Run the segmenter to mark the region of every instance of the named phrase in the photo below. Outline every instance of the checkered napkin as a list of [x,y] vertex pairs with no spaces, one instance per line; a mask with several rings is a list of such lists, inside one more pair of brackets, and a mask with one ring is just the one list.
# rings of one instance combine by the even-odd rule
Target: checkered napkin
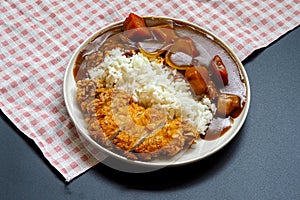
[[210,30],[224,40],[237,54],[242,61],[256,49],[266,46],[290,30],[299,25],[300,21],[300,0],[249,0],[245,1],[239,0],[213,0],[209,1],[199,0],[150,0],[146,1],[126,0],[108,0],[104,1],[90,0],[61,1],[55,0],[46,1],[38,0],[33,1],[27,0],[1,0],[0,5],[0,87],[0,105],[3,112],[21,131],[35,142],[51,165],[59,171],[68,182],[96,164],[101,160],[94,158],[84,147],[67,113],[62,93],[63,77],[69,59],[79,45],[94,32],[108,24],[123,19],[131,12],[141,15],[157,15],[173,17],[189,21]]

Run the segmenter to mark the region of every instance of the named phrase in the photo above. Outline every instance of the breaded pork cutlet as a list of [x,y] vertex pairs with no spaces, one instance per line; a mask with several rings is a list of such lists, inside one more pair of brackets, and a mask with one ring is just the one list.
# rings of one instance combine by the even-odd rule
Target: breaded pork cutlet
[[77,82],[77,99],[83,112],[85,112],[89,133],[93,139],[102,145],[111,149],[116,152],[126,156],[131,159],[150,160],[160,157],[171,157],[177,154],[184,149],[189,147],[197,138],[198,134],[195,128],[189,125],[180,118],[172,119],[167,119],[166,114],[159,110],[154,108],[145,108],[133,102],[129,94],[114,88],[105,88],[101,81],[97,80],[82,80]]

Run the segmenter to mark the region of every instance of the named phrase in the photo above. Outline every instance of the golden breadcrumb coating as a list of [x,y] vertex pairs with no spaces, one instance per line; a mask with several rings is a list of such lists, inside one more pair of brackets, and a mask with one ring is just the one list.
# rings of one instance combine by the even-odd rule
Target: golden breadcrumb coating
[[184,149],[188,148],[198,137],[197,129],[189,125],[180,118],[172,119],[167,119],[167,116],[164,112],[154,108],[145,108],[133,102],[132,97],[124,91],[114,88],[105,88],[103,83],[99,80],[79,80],[77,83],[77,100],[81,108],[85,115],[89,133],[93,139],[102,145],[111,149],[116,152],[126,156],[131,159],[149,160],[160,157],[171,157],[177,154]]

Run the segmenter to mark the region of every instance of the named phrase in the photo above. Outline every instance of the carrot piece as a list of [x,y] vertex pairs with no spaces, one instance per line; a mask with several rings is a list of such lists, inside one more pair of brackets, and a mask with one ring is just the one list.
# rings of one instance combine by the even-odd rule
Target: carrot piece
[[145,23],[144,19],[141,17],[133,13],[130,13],[128,17],[125,20],[123,24],[123,26],[126,36],[130,39],[134,41],[140,41],[144,39],[147,39],[152,37],[151,33]]

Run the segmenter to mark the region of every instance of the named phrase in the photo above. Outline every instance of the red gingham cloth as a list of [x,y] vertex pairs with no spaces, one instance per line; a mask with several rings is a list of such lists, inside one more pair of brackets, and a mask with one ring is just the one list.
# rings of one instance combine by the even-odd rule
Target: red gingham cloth
[[237,54],[242,61],[255,50],[266,46],[300,24],[300,0],[213,0],[209,1],[199,0],[150,0],[146,1],[118,0],[109,0],[105,1],[89,0],[60,1],[56,0],[45,1],[39,0],[1,0],[0,5],[0,87],[0,107],[3,112],[21,131],[35,142],[49,162],[53,166],[62,174],[68,182],[99,162],[85,149],[67,113],[62,93],[63,77],[68,62],[77,47],[91,34],[109,23],[123,19],[131,12],[141,15],[156,15],[173,17],[189,21],[210,30],[224,40]]

